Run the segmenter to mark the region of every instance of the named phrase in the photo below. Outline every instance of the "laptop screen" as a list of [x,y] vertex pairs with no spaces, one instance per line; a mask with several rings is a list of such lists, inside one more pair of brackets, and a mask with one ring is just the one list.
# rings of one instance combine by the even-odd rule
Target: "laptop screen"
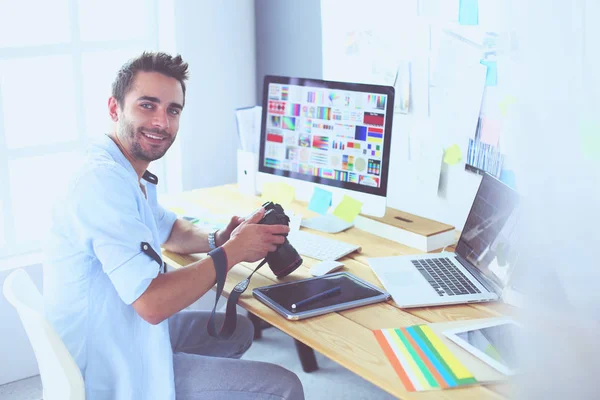
[[489,279],[501,287],[505,287],[509,267],[514,263],[516,256],[516,229],[518,194],[504,183],[489,175],[485,174],[479,187],[456,249],[456,254],[483,273]]

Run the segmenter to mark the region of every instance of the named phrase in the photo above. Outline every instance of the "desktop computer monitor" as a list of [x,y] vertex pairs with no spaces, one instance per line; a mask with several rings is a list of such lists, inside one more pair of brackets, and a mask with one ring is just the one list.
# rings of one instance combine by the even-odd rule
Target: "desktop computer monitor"
[[380,217],[385,215],[394,101],[394,87],[276,76],[266,76],[264,82],[260,147],[258,163],[258,184],[279,179],[295,187],[297,200],[309,201],[316,185],[333,193],[334,205],[345,193],[363,203],[361,213]]

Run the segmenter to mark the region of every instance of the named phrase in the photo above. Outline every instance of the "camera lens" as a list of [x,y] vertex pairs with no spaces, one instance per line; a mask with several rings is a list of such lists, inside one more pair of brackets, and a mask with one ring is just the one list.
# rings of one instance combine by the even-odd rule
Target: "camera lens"
[[[288,275],[299,267],[303,261],[299,254],[286,238],[284,243],[278,246],[276,250],[268,254],[266,258],[268,265],[275,275],[280,278]],[[262,205],[267,210],[263,218],[259,223],[270,225],[289,225],[289,217],[285,214],[283,209],[279,204],[268,202]]]

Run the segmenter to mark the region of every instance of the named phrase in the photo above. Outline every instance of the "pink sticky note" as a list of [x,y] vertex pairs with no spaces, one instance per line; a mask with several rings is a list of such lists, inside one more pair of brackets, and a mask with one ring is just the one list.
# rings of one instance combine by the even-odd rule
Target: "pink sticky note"
[[482,121],[480,136],[480,141],[493,146],[497,146],[499,141],[499,137],[501,132],[501,125],[499,120],[492,119],[484,117]]

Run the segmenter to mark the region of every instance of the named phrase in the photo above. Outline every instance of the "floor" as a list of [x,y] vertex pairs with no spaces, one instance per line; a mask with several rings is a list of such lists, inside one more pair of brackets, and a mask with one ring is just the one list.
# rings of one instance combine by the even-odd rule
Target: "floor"
[[[311,373],[303,373],[297,354],[293,339],[275,328],[268,328],[263,331],[263,337],[255,342],[242,359],[271,362],[285,367],[298,375],[303,384],[305,392],[305,398],[309,400],[316,399],[325,399],[329,400],[346,399],[358,400],[367,399],[393,399],[394,397],[381,390],[338,364],[317,353],[317,361],[320,369]],[[31,400],[37,400],[42,399],[42,390],[40,378],[37,376],[0,386],[0,399]]]

